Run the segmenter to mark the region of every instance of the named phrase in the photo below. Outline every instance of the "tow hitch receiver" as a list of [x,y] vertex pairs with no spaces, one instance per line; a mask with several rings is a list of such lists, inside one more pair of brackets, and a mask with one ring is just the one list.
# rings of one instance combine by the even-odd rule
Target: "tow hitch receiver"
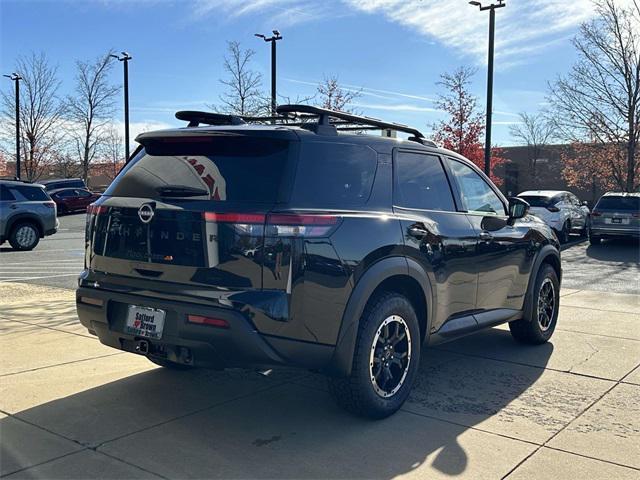
[[135,351],[141,354],[145,354],[149,353],[149,345],[148,341],[144,340],[139,340],[141,341],[137,341],[135,347]]

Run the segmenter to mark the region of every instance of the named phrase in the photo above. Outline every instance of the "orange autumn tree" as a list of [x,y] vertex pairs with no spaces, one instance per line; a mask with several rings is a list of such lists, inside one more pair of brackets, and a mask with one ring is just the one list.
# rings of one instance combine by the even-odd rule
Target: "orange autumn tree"
[[[624,145],[574,142],[561,155],[564,167],[562,175],[569,186],[606,190],[624,191],[627,184],[627,153]],[[634,178],[640,178],[640,162],[635,162]]]
[[[441,81],[437,84],[445,89],[445,93],[439,95],[435,103],[436,108],[446,113],[446,118],[433,126],[433,137],[434,141],[445,148],[457,152],[470,160],[484,171],[484,147],[483,136],[485,128],[482,112],[478,111],[477,98],[469,92],[471,78],[475,72],[472,68],[460,67],[452,73],[441,74]],[[491,180],[499,186],[504,182],[494,174],[496,167],[506,162],[506,159],[502,158],[502,150],[493,147],[490,166]]]

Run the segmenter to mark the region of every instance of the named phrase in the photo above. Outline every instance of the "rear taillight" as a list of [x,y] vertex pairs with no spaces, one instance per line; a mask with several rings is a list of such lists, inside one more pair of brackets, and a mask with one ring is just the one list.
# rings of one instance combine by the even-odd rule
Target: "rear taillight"
[[226,320],[218,318],[198,315],[187,315],[187,319],[189,323],[211,326],[221,328],[229,328],[229,324]]
[[554,206],[549,206],[551,207],[546,207],[548,211],[556,213],[560,211],[560,209],[558,207]]
[[203,212],[203,217],[205,221],[211,222],[232,224],[234,228],[248,235],[258,235],[292,237],[315,237],[326,236],[339,224],[339,217],[331,215],[313,214],[275,214],[229,213]]
[[107,212],[108,207],[102,206],[103,205],[90,204],[87,208],[87,214],[90,215],[96,215],[103,214]]
[[48,208],[55,208],[55,202],[51,201],[46,201],[48,202],[44,202],[44,206]]
[[640,218],[640,213],[634,213],[632,214],[633,218]]
[[293,236],[314,237],[319,237],[328,235],[338,224],[339,217],[330,215],[315,215],[311,214],[301,215],[277,214],[273,214],[267,216],[266,233],[267,236],[284,236],[289,237]]
[[597,211],[592,211],[590,216],[597,217],[601,216],[601,213]]

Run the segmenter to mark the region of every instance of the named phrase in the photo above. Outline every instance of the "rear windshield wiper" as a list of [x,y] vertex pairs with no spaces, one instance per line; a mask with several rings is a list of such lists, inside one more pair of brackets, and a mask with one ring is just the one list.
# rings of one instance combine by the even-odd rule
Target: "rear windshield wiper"
[[209,196],[209,191],[205,189],[199,188],[180,185],[164,185],[166,186],[157,187],[156,190],[161,196],[166,197],[180,197],[203,196]]

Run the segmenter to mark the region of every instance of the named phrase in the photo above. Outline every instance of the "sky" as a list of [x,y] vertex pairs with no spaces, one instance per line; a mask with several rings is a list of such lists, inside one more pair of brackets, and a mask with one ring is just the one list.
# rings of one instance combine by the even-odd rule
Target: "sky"
[[[278,93],[292,98],[312,95],[323,78],[336,75],[344,87],[362,91],[352,107],[369,116],[411,125],[427,133],[443,115],[435,107],[439,76],[462,65],[477,68],[471,88],[483,106],[485,101],[488,25],[488,14],[462,0],[37,0],[0,0],[0,73],[12,73],[17,56],[43,52],[56,67],[61,84],[60,97],[73,91],[76,60],[92,60],[110,49],[125,50],[131,55],[129,84],[132,134],[145,130],[183,125],[173,115],[178,109],[207,110],[207,104],[217,104],[224,87],[219,81],[224,75],[222,65],[228,41],[234,40],[256,51],[253,68],[263,75],[265,93],[270,87],[270,46],[253,35],[279,29],[284,38],[278,44]],[[567,72],[577,56],[571,42],[581,23],[590,20],[595,13],[590,0],[506,0],[507,6],[496,11],[493,143],[503,146],[514,144],[508,128],[518,121],[517,112],[535,112],[544,107],[548,82]],[[116,85],[122,82],[122,63],[114,63],[109,79]],[[0,88],[9,92],[13,85],[5,78]]]

